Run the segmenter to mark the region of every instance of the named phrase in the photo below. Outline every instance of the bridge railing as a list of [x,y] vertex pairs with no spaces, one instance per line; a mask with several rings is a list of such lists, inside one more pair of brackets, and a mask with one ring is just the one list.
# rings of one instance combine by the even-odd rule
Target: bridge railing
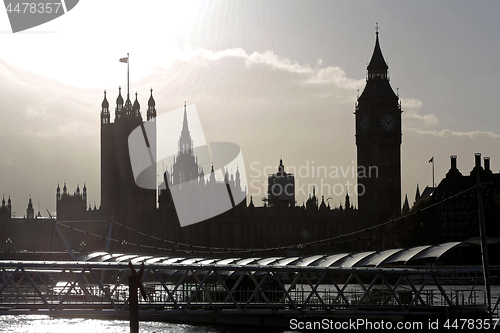
[[[465,290],[451,290],[442,286],[434,273],[428,270],[358,268],[354,269],[288,266],[180,265],[146,264],[142,281],[147,293],[147,301],[140,300],[140,308],[170,311],[186,311],[200,309],[223,311],[230,309],[239,313],[265,310],[274,311],[285,309],[289,313],[308,311],[322,312],[334,309],[349,311],[366,311],[383,309],[408,313],[417,308],[434,308],[456,306],[482,306],[486,303],[484,291],[475,289]],[[79,262],[12,262],[0,261],[0,305],[11,313],[28,309],[38,310],[43,309],[51,313],[59,313],[77,308],[98,311],[109,308],[121,314],[127,310],[129,297],[127,283],[130,271],[125,263]],[[425,278],[418,284],[412,283],[415,275]]]

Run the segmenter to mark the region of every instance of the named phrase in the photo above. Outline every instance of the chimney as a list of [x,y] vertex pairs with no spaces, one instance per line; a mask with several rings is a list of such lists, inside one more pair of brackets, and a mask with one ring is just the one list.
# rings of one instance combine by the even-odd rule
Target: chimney
[[481,153],[475,153],[475,166],[477,169],[481,169]]
[[451,167],[447,174],[446,175],[447,178],[454,177],[462,176],[457,167],[457,156],[455,155],[451,155],[450,157],[451,163]]
[[457,157],[456,155],[452,155],[450,156],[451,162],[451,170],[456,170],[457,168]]
[[490,157],[484,157],[484,167],[485,171],[488,171],[489,173],[490,169]]
[[473,176],[477,176],[476,173],[477,172],[483,173],[483,169],[481,165],[481,153],[475,153],[475,165],[473,169],[471,170],[470,175]]

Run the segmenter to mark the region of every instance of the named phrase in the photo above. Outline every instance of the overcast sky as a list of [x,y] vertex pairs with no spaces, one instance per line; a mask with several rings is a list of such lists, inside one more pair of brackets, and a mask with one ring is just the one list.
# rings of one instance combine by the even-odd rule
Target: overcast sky
[[[490,157],[493,171],[500,170],[500,95],[498,91],[500,44],[498,39],[500,3],[496,1],[242,1],[162,1],[84,0],[62,17],[24,32],[12,34],[6,13],[0,11],[0,155],[0,194],[11,195],[16,216],[25,216],[30,194],[37,211],[55,211],[55,190],[65,182],[71,192],[87,183],[89,204],[100,206],[100,159],[99,114],[105,88],[113,111],[120,84],[126,90],[126,65],[117,61],[130,53],[131,92],[137,91],[144,119],[150,87],[156,100],[159,115],[183,106],[185,101],[196,106],[207,141],[227,141],[236,143],[241,147],[246,168],[250,194],[258,205],[266,190],[266,174],[275,171],[281,157],[286,167],[295,167],[297,203],[301,205],[313,183],[318,194],[333,198],[328,201],[333,208],[344,201],[346,186],[352,193],[355,180],[352,171],[356,164],[354,109],[357,94],[364,89],[366,69],[375,44],[375,24],[379,23],[381,49],[388,64],[392,88],[398,88],[403,107],[402,192],[413,203],[417,182],[421,190],[432,183],[432,168],[429,159],[434,155],[436,182],[443,178],[450,166],[449,155],[458,155],[458,170],[467,175],[472,168],[476,151]],[[329,174],[316,177],[317,166],[325,166]]]

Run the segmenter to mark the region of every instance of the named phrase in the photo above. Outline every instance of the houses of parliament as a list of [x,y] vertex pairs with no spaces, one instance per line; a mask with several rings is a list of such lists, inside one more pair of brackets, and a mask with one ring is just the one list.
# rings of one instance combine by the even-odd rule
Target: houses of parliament
[[[136,92],[133,104],[128,91],[124,99],[120,87],[112,114],[105,90],[100,113],[101,207],[89,207],[87,201],[87,183],[70,194],[65,183],[56,187],[57,226],[71,247],[84,251],[141,252],[192,251],[196,248],[213,252],[217,249],[268,251],[279,253],[290,251],[294,253],[366,250],[375,234],[362,234],[355,237],[341,238],[354,231],[365,229],[401,216],[402,211],[409,212],[408,202],[401,204],[401,169],[402,113],[400,100],[390,85],[387,64],[382,54],[377,28],[374,51],[367,67],[366,85],[355,106],[355,131],[358,169],[376,166],[377,177],[369,177],[358,172],[358,182],[366,191],[357,197],[358,207],[353,207],[348,193],[341,207],[332,209],[321,194],[313,191],[303,206],[296,206],[294,191],[287,191],[287,195],[275,195],[275,186],[294,186],[294,175],[288,173],[283,159],[277,163],[276,172],[268,177],[268,196],[263,207],[255,207],[252,196],[221,214],[195,224],[181,227],[172,197],[171,188],[187,179],[198,179],[197,186],[201,189],[211,186],[227,187],[230,192],[246,195],[246,188],[242,188],[238,169],[233,175],[225,170],[224,179],[216,179],[214,169],[204,170],[197,162],[189,129],[186,105],[174,164],[162,170],[164,184],[158,184],[159,190],[141,188],[136,184],[130,160],[128,141],[129,133],[147,123],[156,124],[156,103],[151,88],[144,121]],[[12,219],[10,198],[7,206],[4,198],[0,212],[0,223],[17,248],[29,251],[52,251],[61,248],[61,242],[55,234],[53,220],[35,218],[30,197],[26,219]],[[475,234],[470,227],[462,233],[449,232],[443,241],[469,238]],[[500,188],[500,176],[492,175],[488,178],[496,181],[490,196],[493,203]],[[462,176],[452,172],[453,181],[463,181]],[[453,218],[447,217],[447,229],[452,230]],[[415,205],[420,201],[430,198],[415,197]],[[447,176],[445,184],[447,189],[452,187]],[[192,200],[193,209],[202,209]],[[441,185],[432,190],[439,195]],[[474,213],[467,223],[474,224]],[[456,169],[456,159],[451,169]]]

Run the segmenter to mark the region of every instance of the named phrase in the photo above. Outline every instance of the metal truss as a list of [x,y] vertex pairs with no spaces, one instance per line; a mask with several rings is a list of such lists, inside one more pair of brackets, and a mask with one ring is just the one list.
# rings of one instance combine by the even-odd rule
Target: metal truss
[[[469,309],[485,310],[483,290],[445,290],[434,272],[427,270],[366,268],[332,268],[295,266],[229,265],[211,265],[155,264],[146,264],[141,281],[147,293],[147,301],[141,299],[139,303],[140,315],[197,314],[261,314],[339,317],[364,313],[377,314],[383,313],[409,315],[442,312],[447,308],[465,306]],[[51,315],[78,314],[82,315],[113,314],[122,315],[127,313],[129,298],[127,279],[131,274],[126,262],[28,262],[0,261],[0,313],[46,313]],[[425,278],[418,285],[414,281],[416,276]]]

